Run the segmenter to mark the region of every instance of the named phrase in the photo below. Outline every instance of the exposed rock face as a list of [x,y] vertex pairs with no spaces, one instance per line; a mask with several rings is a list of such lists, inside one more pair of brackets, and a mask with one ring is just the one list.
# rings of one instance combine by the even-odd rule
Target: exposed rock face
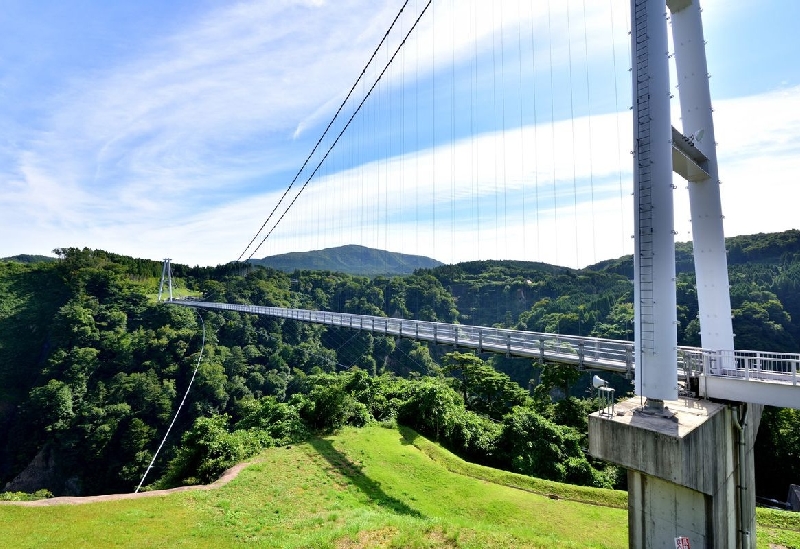
[[76,477],[65,478],[65,476],[60,470],[55,454],[49,445],[45,445],[37,454],[24,470],[18,474],[15,478],[6,484],[2,491],[32,493],[41,489],[49,489],[54,495],[79,496],[83,492],[80,480]]

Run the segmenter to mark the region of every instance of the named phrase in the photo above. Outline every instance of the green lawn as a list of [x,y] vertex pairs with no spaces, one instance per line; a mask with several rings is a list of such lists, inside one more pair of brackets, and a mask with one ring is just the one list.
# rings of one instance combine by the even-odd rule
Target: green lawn
[[[468,548],[515,547],[627,547],[627,522],[625,509],[567,501],[572,492],[559,493],[553,486],[542,485],[551,496],[537,494],[537,484],[517,489],[493,481],[488,476],[492,470],[468,465],[414,434],[375,426],[363,429],[346,429],[338,434],[291,447],[266,450],[230,484],[215,490],[177,493],[167,496],[72,506],[34,507],[0,506],[0,547],[235,547],[245,545],[259,547],[320,547],[343,548],[370,547],[461,547]],[[785,514],[766,517],[776,524],[759,530],[759,547],[768,548],[770,542],[800,547],[800,522]],[[597,493],[598,500],[618,503],[619,494]],[[578,499],[591,500],[591,491],[583,491]]]

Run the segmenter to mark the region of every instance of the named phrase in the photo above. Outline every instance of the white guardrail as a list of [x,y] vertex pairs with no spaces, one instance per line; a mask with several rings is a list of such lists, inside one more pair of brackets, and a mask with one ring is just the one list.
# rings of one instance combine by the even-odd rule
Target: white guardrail
[[[367,331],[379,334],[396,336],[472,349],[482,352],[495,352],[512,356],[525,357],[632,375],[635,367],[633,342],[590,337],[543,333],[486,327],[300,309],[182,300],[172,300],[173,304],[197,308],[234,311]],[[690,347],[678,347],[677,362],[680,375],[685,378],[705,376],[777,383],[798,387],[800,367],[800,354],[740,350],[730,351],[714,351]]]

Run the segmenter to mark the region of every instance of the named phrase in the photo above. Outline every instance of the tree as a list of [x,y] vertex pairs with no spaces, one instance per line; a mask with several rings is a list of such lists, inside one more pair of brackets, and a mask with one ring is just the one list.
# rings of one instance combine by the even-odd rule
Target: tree
[[570,388],[578,381],[582,374],[575,366],[555,363],[549,363],[543,366],[539,383],[534,390],[534,398],[539,401],[549,401],[551,393],[555,389],[560,390],[564,397],[569,397]]
[[467,408],[480,414],[484,414],[496,420],[500,420],[513,406],[523,404],[527,398],[527,392],[514,382],[506,375],[497,371],[475,355],[457,352],[445,354],[444,361],[444,372],[454,376],[457,388],[461,393]]
[[585,457],[579,447],[580,435],[573,429],[555,424],[528,407],[518,406],[502,420],[503,429],[498,442],[498,451],[505,464],[513,471],[550,480],[561,481],[566,480],[568,471],[567,461],[571,459],[570,469],[575,469]]
[[50,432],[64,431],[68,429],[75,415],[73,408],[73,395],[69,386],[63,382],[52,379],[43,386],[37,387],[31,390],[26,407],[31,415],[35,418],[35,422],[43,427],[45,431]]
[[781,500],[785,500],[790,484],[800,484],[800,432],[797,427],[800,423],[800,410],[784,408],[776,408],[768,406],[764,408],[755,446],[756,476],[756,484],[758,495]]
[[398,409],[398,422],[411,427],[423,434],[436,440],[449,436],[455,423],[454,419],[463,408],[463,403],[456,392],[443,381],[433,378],[426,378],[411,386],[408,400]]

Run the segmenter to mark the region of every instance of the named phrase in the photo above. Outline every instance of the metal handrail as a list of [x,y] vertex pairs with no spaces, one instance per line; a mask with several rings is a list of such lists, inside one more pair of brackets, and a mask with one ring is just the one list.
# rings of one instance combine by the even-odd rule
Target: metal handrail
[[[168,303],[189,307],[235,311],[334,326],[339,326],[381,334],[410,338],[458,347],[475,349],[481,352],[493,352],[515,356],[576,365],[583,367],[631,374],[635,366],[633,342],[593,337],[546,333],[477,326],[302,309],[193,301],[174,300]],[[800,381],[800,354],[745,350],[713,350],[691,347],[678,347],[676,355],[678,369],[684,377],[715,376],[786,383],[797,386]]]

